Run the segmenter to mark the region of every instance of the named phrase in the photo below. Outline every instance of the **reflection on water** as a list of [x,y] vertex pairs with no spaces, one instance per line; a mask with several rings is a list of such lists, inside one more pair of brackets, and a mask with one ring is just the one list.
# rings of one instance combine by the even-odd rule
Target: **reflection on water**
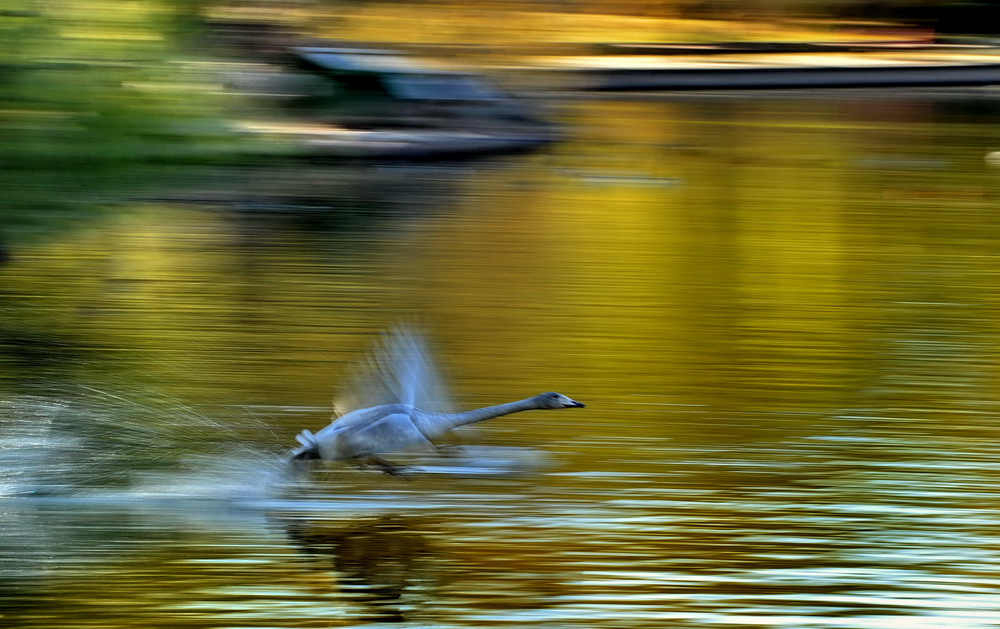
[[[562,108],[575,137],[546,153],[457,166],[259,168],[233,176],[233,190],[173,189],[42,241],[10,242],[0,277],[1,490],[0,612],[6,625],[31,628],[92,627],[494,626],[591,627],[987,628],[1000,624],[996,440],[1000,234],[995,205],[997,173],[982,158],[994,149],[995,103],[987,93],[822,96],[698,97],[576,101]],[[431,462],[409,482],[335,465],[310,485],[288,485],[280,474],[282,454],[302,427],[324,425],[339,381],[385,327],[414,314],[427,324],[458,408],[472,408],[549,389],[571,391],[589,404],[585,414],[524,414],[493,420],[460,437],[480,461],[520,457],[538,462],[527,476],[462,472],[467,460]]]
[[[410,610],[433,596],[433,591],[428,587],[435,577],[430,569],[433,553],[426,536],[420,533],[418,523],[393,514],[352,521],[340,528],[327,531],[310,528],[306,522],[294,519],[289,521],[287,529],[289,537],[303,552],[322,558],[327,556],[337,576],[337,589],[344,599],[355,603],[365,610],[359,616],[362,621],[400,622],[408,619]],[[328,569],[324,562],[319,565],[320,570]]]

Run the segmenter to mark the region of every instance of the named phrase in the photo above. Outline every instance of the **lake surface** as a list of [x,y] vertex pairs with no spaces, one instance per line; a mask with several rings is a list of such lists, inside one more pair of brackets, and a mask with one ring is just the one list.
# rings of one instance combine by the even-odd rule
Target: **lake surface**
[[[552,104],[567,140],[542,153],[454,164],[351,166],[278,163],[191,175],[39,239],[11,240],[0,274],[0,546],[0,617],[7,628],[458,627],[634,628],[757,627],[882,629],[981,628],[1000,626],[1000,392],[1000,173],[985,157],[999,147],[1000,96],[991,89],[963,93],[866,91],[581,99]],[[474,408],[554,389],[587,403],[586,409],[525,413],[492,420],[458,436],[468,454],[429,460],[408,481],[336,464],[306,484],[282,483],[282,458],[299,430],[325,426],[334,394],[384,330],[404,320],[426,329],[457,408]]]

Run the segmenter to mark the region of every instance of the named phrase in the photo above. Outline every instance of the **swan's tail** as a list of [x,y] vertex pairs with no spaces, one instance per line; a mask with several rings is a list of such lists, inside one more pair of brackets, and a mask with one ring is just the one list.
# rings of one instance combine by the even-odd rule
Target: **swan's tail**
[[294,461],[311,460],[320,458],[319,447],[314,434],[306,428],[294,438],[302,445],[291,451],[291,456],[290,460]]

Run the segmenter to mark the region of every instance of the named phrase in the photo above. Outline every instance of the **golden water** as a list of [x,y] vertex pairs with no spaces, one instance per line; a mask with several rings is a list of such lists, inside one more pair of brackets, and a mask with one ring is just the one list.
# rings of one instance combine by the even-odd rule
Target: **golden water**
[[[0,272],[4,344],[0,370],[8,437],[0,450],[10,494],[39,481],[59,495],[2,498],[0,614],[11,627],[371,627],[593,627],[982,628],[999,625],[1000,516],[997,367],[1000,362],[1000,174],[983,159],[996,143],[997,103],[989,93],[860,93],[579,100],[556,107],[570,137],[545,153],[454,165],[351,167],[273,165],[227,175],[233,190],[226,203],[139,201],[45,241],[18,248]],[[487,422],[461,439],[547,464],[521,476],[424,474],[407,481],[336,468],[290,498],[245,492],[302,428],[322,428],[339,378],[387,325],[417,318],[430,333],[457,405],[466,409],[555,389],[589,404],[585,410],[524,413]],[[233,465],[205,463],[222,452]]]

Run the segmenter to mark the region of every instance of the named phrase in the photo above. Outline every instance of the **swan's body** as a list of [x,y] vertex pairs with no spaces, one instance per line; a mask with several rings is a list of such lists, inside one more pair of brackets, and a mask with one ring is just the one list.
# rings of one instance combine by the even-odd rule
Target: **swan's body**
[[545,393],[523,400],[457,413],[450,412],[447,391],[421,335],[409,328],[398,328],[385,336],[369,360],[345,379],[345,386],[335,403],[336,411],[332,423],[315,433],[305,429],[295,438],[301,445],[290,453],[293,463],[315,459],[330,461],[371,460],[388,473],[396,473],[396,469],[379,455],[410,450],[429,450],[435,448],[435,440],[457,427],[524,410],[581,407],[585,405],[557,393]]
[[586,406],[558,393],[545,393],[522,400],[473,410],[462,413],[439,413],[426,411],[407,404],[385,404],[352,411],[336,419],[331,424],[314,434],[304,429],[295,439],[302,445],[292,452],[292,460],[319,459],[331,461],[370,458],[377,458],[380,454],[410,450],[435,448],[434,441],[457,427],[525,410],[581,407]]

